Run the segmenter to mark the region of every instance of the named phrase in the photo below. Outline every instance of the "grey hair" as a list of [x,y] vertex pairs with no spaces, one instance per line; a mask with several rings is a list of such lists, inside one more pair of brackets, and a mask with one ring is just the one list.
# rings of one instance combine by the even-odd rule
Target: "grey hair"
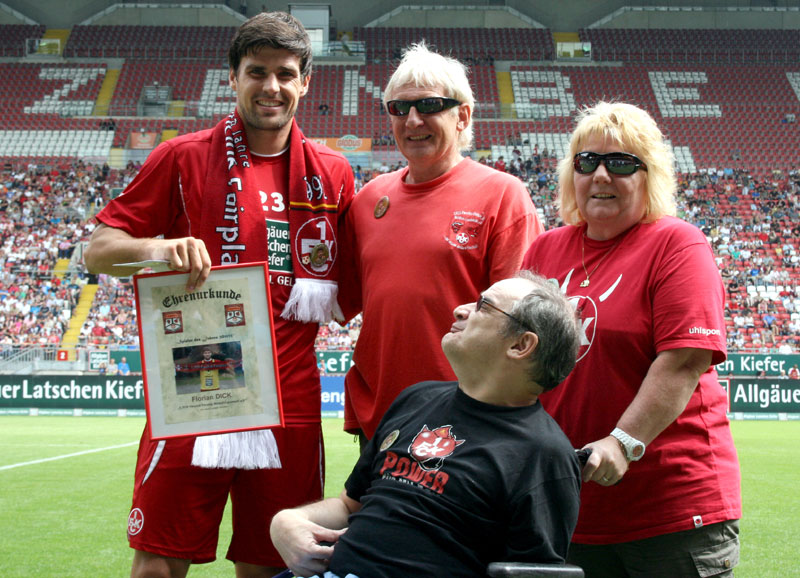
[[[470,110],[474,110],[475,104],[473,92],[469,83],[467,67],[457,59],[431,51],[423,41],[404,50],[401,61],[389,80],[384,93],[384,106],[390,100],[397,89],[406,85],[428,88],[441,88],[444,96],[451,98],[468,105]],[[471,149],[473,145],[473,134],[472,117],[470,122],[458,136],[457,144],[462,152]],[[456,110],[450,110],[446,114],[458,114]]]
[[562,382],[575,366],[580,345],[580,324],[576,309],[561,292],[557,285],[528,270],[520,270],[516,277],[530,281],[535,285],[534,289],[524,297],[515,302],[509,313],[519,321],[508,319],[504,336],[509,337],[522,334],[526,331],[531,331],[538,336],[539,342],[531,358],[530,379],[546,391],[552,389]]

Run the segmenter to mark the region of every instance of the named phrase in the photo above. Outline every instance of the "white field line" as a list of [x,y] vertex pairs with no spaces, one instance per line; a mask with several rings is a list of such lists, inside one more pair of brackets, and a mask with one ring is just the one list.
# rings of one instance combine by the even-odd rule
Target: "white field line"
[[69,458],[90,454],[104,451],[118,449],[136,445],[140,442],[137,441],[124,444],[94,449],[47,458],[3,466],[0,466],[0,471],[26,466],[32,465]]

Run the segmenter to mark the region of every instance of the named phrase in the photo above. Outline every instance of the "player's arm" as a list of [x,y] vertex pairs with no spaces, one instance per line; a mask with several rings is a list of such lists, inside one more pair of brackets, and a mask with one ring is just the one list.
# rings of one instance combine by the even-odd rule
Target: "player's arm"
[[270,527],[270,536],[275,547],[291,571],[297,576],[310,576],[324,573],[327,568],[334,549],[333,545],[345,531],[349,516],[360,509],[361,503],[348,497],[345,489],[338,497],[324,500],[296,508],[281,511],[273,517]]
[[193,237],[186,237],[174,239],[137,238],[120,229],[101,224],[94,231],[84,255],[86,266],[90,273],[103,273],[121,276],[131,275],[136,272],[136,268],[125,268],[113,267],[117,263],[137,262],[151,260],[166,260],[171,270],[189,273],[186,290],[193,290],[202,286],[210,272],[211,260],[203,241]]

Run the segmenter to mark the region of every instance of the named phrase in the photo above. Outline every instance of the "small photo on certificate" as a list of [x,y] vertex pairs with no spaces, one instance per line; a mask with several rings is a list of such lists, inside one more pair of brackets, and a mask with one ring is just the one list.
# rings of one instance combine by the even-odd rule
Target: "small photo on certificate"
[[172,353],[175,370],[176,391],[178,395],[197,394],[246,387],[242,363],[242,349],[240,341],[232,341],[215,344],[211,343],[200,346],[180,346],[172,349]]
[[283,425],[279,380],[266,263],[213,267],[204,285],[196,291],[187,292],[185,288],[188,275],[180,273],[159,273],[135,276],[134,280],[144,374],[147,416],[153,439],[265,428]]

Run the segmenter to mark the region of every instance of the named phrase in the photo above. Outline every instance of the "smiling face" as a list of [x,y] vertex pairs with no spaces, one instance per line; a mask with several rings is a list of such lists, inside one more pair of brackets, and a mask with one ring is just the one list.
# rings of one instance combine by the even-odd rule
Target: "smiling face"
[[[483,306],[480,311],[476,311],[476,302],[462,304],[454,309],[455,320],[450,330],[442,339],[442,348],[457,375],[463,370],[478,372],[487,368],[502,359],[509,344],[509,339],[503,335],[508,320],[500,311],[488,306]],[[532,291],[534,287],[532,282],[519,278],[513,278],[496,282],[482,294],[489,303],[505,312],[509,312],[517,301]]]
[[300,99],[307,93],[310,77],[302,78],[300,71],[300,61],[298,57],[287,50],[265,47],[248,54],[242,59],[237,70],[229,72],[229,82],[237,97],[237,109],[245,126],[250,148],[262,154],[273,154],[285,148],[291,128],[291,121],[296,111]]
[[[390,116],[394,136],[398,147],[409,164],[409,183],[420,183],[430,181],[446,173],[462,160],[458,142],[458,135],[468,126],[471,113],[468,105],[462,105],[433,114],[420,114],[413,106],[407,116]],[[442,87],[417,87],[413,85],[402,85],[392,92],[390,100],[406,100],[411,101],[429,97],[446,97]]]
[[[587,223],[587,237],[594,239],[603,240],[612,238],[632,227],[641,221],[645,215],[647,199],[646,186],[646,171],[640,170],[629,176],[613,175],[607,171],[604,164],[600,163],[594,172],[587,174],[572,173],[577,207]],[[620,144],[607,137],[600,135],[593,135],[587,139],[579,152],[587,151],[602,154],[613,152],[636,153],[624,149]]]

